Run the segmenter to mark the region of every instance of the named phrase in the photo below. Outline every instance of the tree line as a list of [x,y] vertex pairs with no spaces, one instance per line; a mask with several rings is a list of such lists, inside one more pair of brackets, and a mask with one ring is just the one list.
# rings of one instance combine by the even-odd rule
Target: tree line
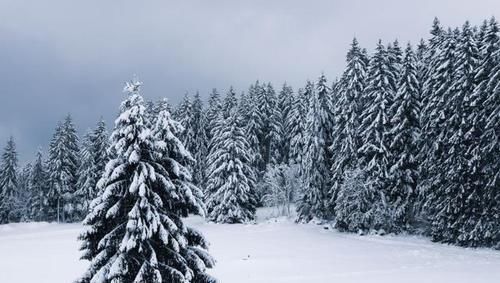
[[[500,247],[500,65],[500,44],[498,24],[494,18],[485,21],[478,27],[467,22],[460,28],[444,28],[435,18],[429,39],[420,41],[416,47],[409,44],[402,48],[397,40],[387,45],[379,41],[371,54],[354,39],[347,54],[345,70],[339,78],[330,83],[324,74],[295,91],[286,83],[277,92],[272,84],[257,81],[239,96],[232,87],[223,96],[215,89],[210,93],[206,107],[198,92],[193,97],[187,94],[175,108],[164,101],[144,103],[144,123],[151,129],[157,124],[159,114],[166,110],[178,124],[173,126],[190,160],[183,165],[192,175],[192,182],[204,192],[203,200],[209,220],[225,223],[237,223],[253,221],[256,207],[263,205],[283,206],[288,212],[293,204],[296,208],[299,221],[307,222],[313,219],[331,222],[338,230],[361,233],[424,233],[436,241],[474,247],[481,246]],[[80,221],[90,210],[92,200],[98,198],[106,163],[118,154],[109,141],[103,121],[79,141],[70,116],[57,127],[49,147],[47,161],[39,151],[34,161],[18,169],[14,140],[10,139],[3,154],[0,178],[0,219],[2,223],[27,220],[60,221]]]

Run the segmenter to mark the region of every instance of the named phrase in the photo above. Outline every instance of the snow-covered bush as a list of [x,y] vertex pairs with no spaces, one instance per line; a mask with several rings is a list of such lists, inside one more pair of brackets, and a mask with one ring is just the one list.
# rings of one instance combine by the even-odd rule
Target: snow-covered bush
[[336,228],[342,231],[346,231],[362,233],[370,227],[371,218],[372,216],[369,210],[374,197],[374,192],[370,190],[371,187],[367,180],[366,174],[360,169],[356,169],[346,171],[343,184],[341,186],[337,198],[335,209]]
[[290,216],[292,212],[292,207],[297,195],[298,189],[300,186],[300,178],[298,165],[291,165],[281,164],[277,165],[269,165],[264,176],[263,185],[264,190],[263,201],[264,205],[277,208],[278,216]]

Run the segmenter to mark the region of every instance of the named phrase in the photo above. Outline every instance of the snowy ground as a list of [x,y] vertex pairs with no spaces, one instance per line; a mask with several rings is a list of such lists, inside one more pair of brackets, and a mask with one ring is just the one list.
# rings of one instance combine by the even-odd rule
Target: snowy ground
[[[266,220],[261,218],[257,225],[230,225],[208,224],[199,218],[189,218],[188,222],[204,232],[211,243],[211,252],[218,261],[217,267],[211,272],[224,283],[239,283],[262,282],[266,283],[327,282],[455,282],[500,282],[500,252],[485,249],[473,250],[432,243],[425,239],[416,237],[362,236],[334,232],[313,224],[297,225],[285,219],[274,219]],[[85,269],[86,262],[79,261],[78,243],[76,238],[82,226],[76,224],[64,224],[31,223],[4,225],[0,226],[0,283],[68,283],[78,277]]]

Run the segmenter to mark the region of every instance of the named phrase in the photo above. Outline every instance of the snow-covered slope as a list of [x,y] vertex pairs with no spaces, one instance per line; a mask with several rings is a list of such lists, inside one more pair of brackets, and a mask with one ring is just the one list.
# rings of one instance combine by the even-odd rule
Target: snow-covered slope
[[79,253],[78,249],[79,245],[76,238],[83,226],[76,224],[25,223],[27,224],[16,224],[0,225],[0,282],[4,283],[26,283],[30,282],[51,283],[71,283],[80,273],[84,272],[87,263],[79,260]]
[[[360,236],[335,232],[316,225],[298,225],[283,218],[264,220],[255,225],[225,225],[206,223],[200,218],[189,218],[188,222],[204,232],[211,243],[211,252],[218,261],[217,266],[212,272],[223,283],[238,283],[261,282],[265,283],[328,282],[420,282],[498,282],[500,278],[500,252],[484,249],[474,250],[432,243],[425,239],[416,237]],[[68,283],[75,279],[85,270],[86,262],[78,260],[79,254],[76,238],[81,228],[79,224],[64,224],[31,223],[4,225],[0,226],[0,283]]]

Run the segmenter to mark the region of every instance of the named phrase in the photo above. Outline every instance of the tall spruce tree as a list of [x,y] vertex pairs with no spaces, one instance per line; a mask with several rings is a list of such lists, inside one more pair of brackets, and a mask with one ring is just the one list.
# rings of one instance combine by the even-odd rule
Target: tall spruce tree
[[389,178],[391,183],[388,193],[388,200],[394,212],[393,220],[397,230],[401,229],[408,230],[412,224],[414,212],[413,205],[415,201],[417,181],[418,181],[418,165],[416,157],[418,153],[418,146],[420,134],[420,91],[417,73],[417,66],[416,57],[410,44],[406,48],[397,92],[390,110],[392,114],[390,134],[392,140],[390,147],[392,158]]
[[279,157],[278,163],[288,164],[290,157],[290,143],[292,136],[289,130],[292,126],[291,112],[293,107],[294,99],[293,91],[292,87],[285,83],[282,88],[278,95],[277,102],[277,106],[279,123],[278,124],[281,128],[277,130],[281,137],[279,147]]
[[311,81],[307,81],[304,89],[298,91],[297,95],[292,112],[292,121],[293,119],[292,128],[291,149],[290,149],[292,156],[291,158],[295,160],[296,163],[301,165],[300,167],[301,174],[303,175],[302,170],[302,162],[304,158],[305,154],[305,141],[307,122],[306,123],[307,116],[309,109],[310,99],[312,98],[314,91],[314,85]]
[[203,189],[204,185],[205,177],[205,164],[207,155],[208,141],[206,134],[206,128],[207,122],[202,101],[199,92],[197,92],[194,97],[193,106],[193,122],[194,140],[195,148],[192,149],[192,152],[196,161],[193,172],[193,180],[194,184]]
[[328,97],[330,90],[327,84],[325,76],[323,74],[319,79],[315,89],[311,94],[309,102],[309,107],[306,119],[305,139],[305,155],[303,158],[301,167],[304,193],[297,206],[300,221],[308,221],[315,217],[322,218],[328,218],[328,213],[326,207],[326,196],[329,182],[328,147],[329,131],[331,126],[330,115],[330,105],[328,105]]
[[203,214],[204,209],[199,197],[201,193],[191,182],[191,174],[185,165],[192,157],[171,129],[181,128],[179,124],[173,121],[167,111],[160,111],[153,133],[147,126],[144,103],[139,91],[140,83],[132,81],[124,87],[129,97],[123,102],[111,139],[116,156],[107,163],[105,172],[99,184],[103,191],[93,202],[91,211],[84,221],[86,228],[81,235],[83,258],[91,261],[90,266],[79,282],[216,282],[205,271],[206,267],[211,267],[214,261],[206,251],[207,244],[202,235],[184,224],[181,218],[191,212]]
[[[464,167],[466,179],[467,194],[465,215],[459,218],[458,223],[462,227],[461,231],[462,235],[457,239],[461,245],[474,246],[482,246],[487,242],[489,237],[483,224],[484,220],[484,207],[490,203],[490,200],[484,198],[484,189],[487,185],[482,170],[483,166],[482,155],[480,148],[480,142],[484,127],[484,117],[480,107],[478,107],[484,100],[476,96],[475,90],[478,85],[477,73],[479,72],[482,59],[480,48],[483,40],[487,33],[487,23],[485,20],[478,33],[467,21],[463,26],[459,44],[457,49],[458,79],[455,83],[454,87],[457,96],[463,98],[463,105],[458,106],[462,108],[462,119],[460,127],[463,134],[460,138],[463,143],[460,147],[465,158]],[[452,138],[459,138],[456,135]]]
[[[242,92],[240,95],[239,103],[238,107],[238,111],[240,114],[243,123],[245,124],[248,120],[251,106],[252,102],[251,100],[253,96],[252,96],[248,93]],[[249,89],[253,89],[251,85]]]
[[[424,88],[424,84],[426,77],[426,73],[428,65],[428,60],[427,55],[428,51],[428,47],[423,39],[421,40],[416,48],[415,52],[416,68],[416,79],[419,84],[418,88],[420,91],[420,97],[419,97],[421,106],[422,108],[424,93],[423,95]],[[419,119],[421,120],[421,115],[419,115]],[[419,145],[423,143],[420,141]]]
[[[430,32],[432,36],[429,40],[425,50],[419,49],[420,53],[420,63],[422,79],[421,86],[422,84],[422,98],[423,112],[421,116],[422,124],[423,126],[428,119],[429,113],[424,112],[431,109],[426,108],[432,98],[435,91],[439,85],[438,81],[434,80],[433,75],[438,67],[436,59],[437,54],[441,52],[444,43],[446,38],[446,33],[441,26],[439,20],[435,18]],[[423,156],[428,149],[429,143],[424,136],[421,145]],[[426,131],[422,131],[425,136]],[[422,161],[426,157],[422,156]]]
[[75,194],[75,200],[78,212],[79,213],[78,218],[84,217],[88,212],[90,206],[90,202],[96,197],[99,192],[97,190],[97,183],[103,174],[105,165],[109,158],[108,147],[109,149],[108,137],[105,122],[101,119],[97,124],[95,129],[85,135],[82,140],[82,144],[80,154],[80,164],[78,172],[77,188]]
[[93,161],[91,141],[91,132],[87,132],[82,138],[80,150],[80,163],[79,168],[77,173],[78,177],[76,185],[76,190],[74,196],[77,210],[79,214],[79,218],[83,217],[87,214],[90,202],[94,199],[97,194],[94,193],[95,189],[95,182],[93,185],[92,182],[97,177],[92,169],[93,165]]
[[371,59],[368,72],[366,91],[366,103],[361,114],[360,133],[360,138],[362,145],[358,151],[360,155],[360,169],[365,173],[370,186],[371,193],[367,195],[373,198],[370,202],[371,206],[362,216],[369,219],[369,227],[358,227],[365,229],[392,231],[394,227],[391,218],[393,213],[388,201],[389,193],[389,177],[391,156],[390,145],[391,114],[389,110],[392,104],[394,95],[394,74],[391,72],[390,63],[386,50],[379,40],[375,53]]
[[[329,208],[334,210],[336,203],[336,197],[342,185],[346,171],[356,168],[358,156],[357,152],[360,146],[359,133],[359,123],[366,80],[366,60],[357,40],[353,39],[351,46],[346,58],[347,64],[338,87],[338,96],[337,103],[334,105],[335,117],[332,134],[332,141],[331,151],[333,155],[331,171],[332,173],[332,187],[329,194]],[[337,226],[341,226],[347,224],[337,220]]]
[[286,129],[289,133],[289,138],[290,142],[289,149],[289,162],[295,164],[301,164],[303,154],[304,146],[305,123],[306,117],[306,100],[307,100],[304,89],[299,89],[296,96],[293,97],[293,101],[286,126]]
[[[248,109],[246,121],[243,125],[245,127],[245,131],[251,162],[250,162],[253,169],[256,174],[259,174],[259,169],[263,167],[264,162],[262,157],[261,152],[259,137],[261,136],[262,124],[262,116],[256,100],[252,99],[248,104],[249,109]],[[252,92],[249,92],[249,96],[254,95]]]
[[231,116],[232,112],[237,111],[238,101],[236,94],[233,87],[231,86],[225,96],[222,105],[222,112],[225,118]]
[[275,91],[273,87],[270,83],[260,85],[258,81],[254,85],[256,93],[256,100],[258,104],[261,124],[262,128],[259,130],[260,134],[259,140],[261,149],[261,154],[263,161],[262,168],[258,168],[262,173],[268,164],[276,162],[276,158],[279,152],[277,151],[281,138],[279,133],[280,125],[278,119],[279,115],[277,111],[276,104],[277,104]]
[[30,206],[29,211],[30,219],[37,221],[43,221],[48,220],[48,216],[49,212],[47,193],[49,189],[48,184],[49,184],[48,179],[49,174],[48,174],[43,156],[41,149],[39,149],[36,154],[36,157],[32,167],[32,171],[30,175],[29,184],[31,194]]
[[207,122],[206,129],[206,136],[208,141],[210,141],[214,135],[213,131],[216,126],[217,120],[218,115],[221,113],[222,109],[222,103],[220,97],[220,95],[216,89],[214,88],[210,94],[208,101],[208,105],[206,113],[206,118]]
[[148,127],[152,127],[154,125],[153,123],[155,119],[155,104],[153,101],[149,100],[148,99],[145,103],[145,115],[147,116],[147,120],[149,124]]
[[32,169],[32,162],[28,162],[18,170],[17,175],[17,183],[16,196],[14,200],[14,204],[12,214],[11,212],[12,218],[16,221],[21,221],[26,222],[32,220],[30,216],[30,209],[32,205],[31,203],[33,199],[32,192],[30,189],[30,182],[29,182]]
[[196,150],[196,139],[195,135],[196,131],[195,126],[195,117],[193,108],[193,104],[190,96],[186,93],[184,97],[177,110],[176,118],[180,122],[184,129],[180,137],[188,151],[193,152]]
[[447,120],[450,116],[451,109],[448,105],[452,90],[451,86],[455,80],[456,76],[456,39],[452,31],[448,30],[438,51],[430,62],[429,73],[426,83],[424,85],[424,100],[425,102],[422,113],[422,137],[427,143],[422,146],[420,155],[422,178],[419,191],[425,200],[424,206],[427,216],[432,223],[434,238],[436,240],[441,240],[441,234],[436,227],[443,227],[443,223],[436,221],[439,217],[438,215],[445,212],[447,204],[440,202],[446,193],[443,189],[446,185],[447,180],[443,173],[443,164],[449,149],[446,141],[447,129]]
[[391,45],[390,43],[387,49],[387,53],[389,61],[389,66],[390,70],[394,75],[393,88],[395,89],[397,88],[397,84],[399,80],[399,76],[401,72],[403,60],[403,53],[398,41],[399,40],[395,40]]
[[58,125],[55,132],[49,147],[49,154],[48,165],[50,189],[48,192],[49,202],[52,209],[52,215],[51,220],[56,220],[60,222],[70,221],[74,220],[75,206],[73,195],[76,189],[77,178],[76,177],[79,164],[79,157],[78,138],[70,115],[68,115],[63,122]]
[[95,174],[97,177],[96,182],[101,177],[104,171],[106,165],[110,157],[109,154],[109,137],[105,122],[102,118],[98,122],[93,132],[91,137],[93,156],[94,164],[93,166],[96,173]]
[[16,214],[16,202],[19,195],[18,188],[17,169],[18,171],[18,157],[14,138],[11,136],[7,142],[2,155],[0,171],[0,223],[2,224],[20,220],[19,219]]
[[431,211],[428,205],[429,181],[432,174],[427,166],[428,154],[433,151],[433,141],[435,132],[431,131],[430,125],[430,121],[436,118],[431,116],[436,100],[434,95],[436,90],[440,83],[434,77],[440,62],[437,61],[437,54],[441,54],[445,43],[447,42],[446,32],[442,28],[438,19],[434,18],[430,33],[431,37],[428,41],[425,49],[425,53],[421,53],[419,60],[420,64],[421,86],[421,100],[422,106],[420,118],[421,130],[421,137],[419,146],[420,150],[417,158],[420,165],[419,169],[420,175],[420,181],[417,187],[418,200],[417,201],[417,216],[425,220],[430,218]]
[[281,163],[286,162],[287,158],[285,149],[285,145],[287,141],[286,134],[284,131],[284,123],[281,109],[279,105],[279,100],[275,93],[273,86],[268,82],[266,89],[267,96],[273,101],[271,104],[271,112],[267,126],[269,127],[269,132],[268,139],[269,143],[268,160],[267,165],[272,165]]
[[154,111],[153,121],[152,125],[155,125],[156,123],[156,119],[161,111],[165,110],[172,114],[173,111],[172,106],[169,102],[167,98],[164,97],[164,98],[159,99],[155,104],[154,108],[153,112]]
[[221,129],[214,141],[212,150],[209,155],[207,165],[207,205],[209,217],[212,221],[223,223],[241,223],[253,220],[255,216],[257,201],[255,190],[255,177],[254,170],[251,166],[250,148],[241,124],[239,115],[233,112],[232,115],[221,122]]

